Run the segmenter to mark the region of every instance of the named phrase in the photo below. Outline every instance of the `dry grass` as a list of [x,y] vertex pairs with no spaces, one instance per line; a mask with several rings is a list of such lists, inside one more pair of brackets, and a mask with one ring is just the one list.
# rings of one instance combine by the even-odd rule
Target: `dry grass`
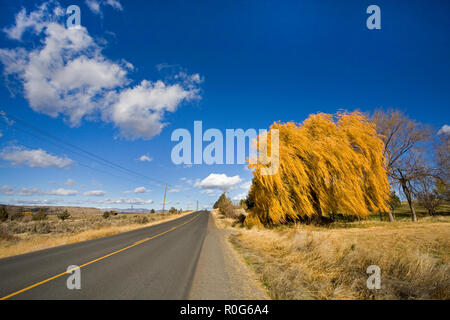
[[61,245],[79,242],[116,234],[149,226],[170,220],[178,218],[194,211],[188,211],[175,215],[163,215],[159,213],[153,214],[120,214],[104,219],[101,214],[72,214],[71,218],[65,221],[61,221],[54,215],[49,215],[47,220],[41,221],[27,221],[25,218],[20,221],[8,221],[0,223],[0,258],[16,255]]
[[[310,226],[295,226],[261,230],[253,229],[231,234],[229,239],[246,261],[260,275],[260,279],[268,288],[272,299],[450,299],[450,217],[441,217],[422,218],[419,223],[405,222],[390,223],[386,222],[369,221],[350,223],[344,228],[338,224],[327,228]],[[367,277],[366,270],[369,265],[378,265],[381,269],[381,290],[368,290],[366,284]],[[227,224],[218,222],[219,227]]]
[[231,227],[232,227],[233,223],[235,220],[235,219],[228,217],[223,216],[225,215],[220,214],[218,209],[213,209],[211,212],[214,217],[217,227],[224,229]]

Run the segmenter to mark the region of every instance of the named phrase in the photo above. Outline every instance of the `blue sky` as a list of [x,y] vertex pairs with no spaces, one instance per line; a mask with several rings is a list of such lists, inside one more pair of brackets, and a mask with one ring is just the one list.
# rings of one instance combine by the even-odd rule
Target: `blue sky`
[[[411,117],[439,129],[449,123],[450,85],[450,22],[448,18],[450,3],[446,1],[141,1],[102,0],[46,2],[1,0],[0,5],[0,66],[3,75],[0,81],[0,109],[63,140],[150,178],[134,177],[53,145],[40,137],[31,136],[14,128],[26,128],[1,120],[0,125],[0,202],[13,204],[86,205],[100,207],[130,207],[161,208],[164,188],[163,183],[168,183],[168,206],[193,208],[197,199],[202,207],[209,207],[224,189],[233,199],[245,195],[252,175],[243,165],[173,165],[170,155],[175,143],[169,139],[176,128],[193,129],[193,121],[202,120],[204,129],[267,128],[275,121],[302,121],[311,113],[324,112],[333,113],[340,109],[370,111],[380,107],[401,109]],[[74,3],[81,8],[81,29],[71,30],[65,28],[65,9]],[[366,26],[366,7],[375,3],[381,8],[381,30],[369,30]],[[137,160],[145,154],[151,161]]]

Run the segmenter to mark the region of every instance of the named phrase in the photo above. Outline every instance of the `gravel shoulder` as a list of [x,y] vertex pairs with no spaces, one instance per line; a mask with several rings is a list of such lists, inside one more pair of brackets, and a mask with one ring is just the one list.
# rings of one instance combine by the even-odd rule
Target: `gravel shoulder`
[[256,275],[248,268],[243,261],[234,250],[228,240],[228,236],[239,231],[222,229],[217,228],[213,214],[209,214],[207,232],[197,265],[188,299],[197,300],[264,300],[269,298],[266,292],[256,279]]

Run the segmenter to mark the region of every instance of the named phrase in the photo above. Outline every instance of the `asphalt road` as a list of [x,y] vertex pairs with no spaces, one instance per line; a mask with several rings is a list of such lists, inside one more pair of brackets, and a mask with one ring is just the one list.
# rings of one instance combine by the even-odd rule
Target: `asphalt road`
[[[116,235],[48,249],[12,257],[0,259],[0,298],[17,299],[187,299],[199,256],[207,229],[209,212],[199,211],[168,222]],[[66,271],[69,265],[80,265],[81,289],[68,290],[66,282],[70,275]]]

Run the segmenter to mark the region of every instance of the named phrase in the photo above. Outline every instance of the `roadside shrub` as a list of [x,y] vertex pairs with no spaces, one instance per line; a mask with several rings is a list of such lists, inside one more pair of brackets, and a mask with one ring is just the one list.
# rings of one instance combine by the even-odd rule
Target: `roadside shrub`
[[179,211],[174,207],[171,207],[169,211],[169,214],[175,214]]
[[46,222],[41,221],[37,223],[36,223],[34,228],[34,232],[40,234],[47,234],[51,232],[50,225]]
[[150,213],[155,213],[155,210],[153,209],[151,209]]
[[246,214],[245,216],[242,212],[241,215],[240,213],[236,219],[238,223],[243,224],[246,218]]
[[5,229],[7,228],[3,228],[1,225],[0,227],[0,240],[2,240],[11,241],[16,239],[17,238]]
[[104,219],[108,219],[110,216],[110,212],[106,211],[104,212],[103,213],[103,217]]
[[10,218],[12,220],[19,220],[23,218],[24,216],[23,208],[21,207],[18,208],[11,213]]
[[65,210],[62,212],[57,214],[58,218],[63,221],[70,218],[71,217],[70,213],[66,210]]
[[220,205],[225,202],[228,198],[227,198],[225,193],[222,193],[218,200],[214,203],[213,208],[216,209],[220,208]]
[[6,221],[8,218],[8,213],[5,206],[1,206],[3,207],[0,207],[0,221]]
[[246,215],[242,213],[238,213],[236,217],[234,222],[232,223],[232,227],[239,226],[239,227],[243,227],[244,226],[245,218],[246,220]]
[[145,224],[149,222],[149,219],[147,217],[143,216],[135,216],[134,219],[135,223],[141,224]]
[[39,211],[32,214],[32,219],[33,221],[37,221],[46,220],[47,218],[47,214],[43,208],[42,207]]
[[236,217],[236,213],[235,208],[233,204],[229,198],[226,199],[228,200],[223,201],[219,206],[219,213],[226,217],[230,218],[234,218]]

